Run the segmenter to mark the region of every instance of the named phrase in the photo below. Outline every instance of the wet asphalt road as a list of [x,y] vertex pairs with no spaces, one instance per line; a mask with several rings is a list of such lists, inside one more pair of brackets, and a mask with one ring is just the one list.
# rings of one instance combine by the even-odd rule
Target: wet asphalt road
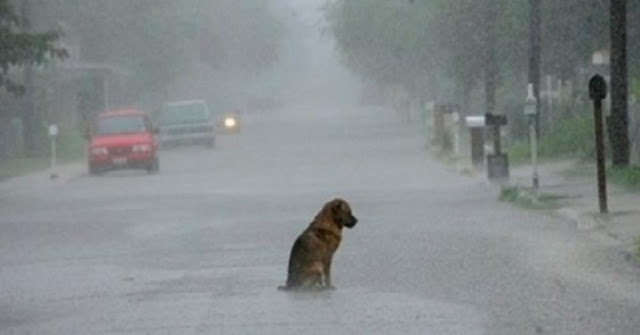
[[[152,175],[136,171],[122,171],[91,178],[86,173],[56,183],[34,176],[0,182],[0,334],[508,334],[638,334],[640,330],[640,272],[619,256],[608,240],[577,231],[560,220],[544,214],[524,211],[496,201],[497,189],[480,178],[462,177],[427,156],[423,140],[414,127],[404,125],[392,115],[378,110],[360,110],[344,116],[335,112],[325,114],[300,108],[297,112],[313,114],[304,118],[285,110],[266,115],[247,115],[241,135],[219,137],[217,149],[189,148],[162,152],[160,174]],[[355,228],[344,232],[343,244],[334,258],[333,280],[338,290],[312,293],[288,293],[275,290],[285,280],[288,252],[293,241],[325,202],[338,195],[350,201],[359,222]]]

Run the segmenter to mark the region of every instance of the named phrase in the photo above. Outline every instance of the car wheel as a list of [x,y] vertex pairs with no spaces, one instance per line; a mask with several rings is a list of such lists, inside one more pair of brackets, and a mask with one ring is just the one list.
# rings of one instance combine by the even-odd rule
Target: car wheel
[[99,168],[91,164],[89,164],[88,167],[88,171],[91,176],[95,176],[100,174],[103,172]]
[[155,173],[159,171],[159,161],[157,157],[156,157],[153,162],[148,165],[147,170],[148,173]]
[[211,149],[215,148],[215,138],[210,139],[212,140],[207,141],[205,145],[206,145],[206,148]]

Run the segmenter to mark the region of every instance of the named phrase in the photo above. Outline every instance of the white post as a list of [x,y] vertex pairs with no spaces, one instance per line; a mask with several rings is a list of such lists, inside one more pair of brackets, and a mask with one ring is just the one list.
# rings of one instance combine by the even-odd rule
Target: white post
[[527,89],[527,96],[525,100],[524,109],[524,114],[528,117],[529,125],[529,130],[531,150],[532,170],[532,186],[534,190],[537,190],[539,186],[538,176],[537,161],[537,145],[536,122],[536,117],[537,113],[536,109],[537,101],[534,95],[533,88],[533,84],[529,83]]
[[49,133],[51,140],[51,159],[50,166],[51,170],[50,175],[50,179],[57,179],[58,175],[56,171],[56,155],[57,157],[56,148],[56,138],[58,134],[58,129],[57,125],[53,124],[49,126]]
[[534,190],[537,190],[539,186],[538,178],[537,159],[537,142],[536,129],[534,120],[531,120],[529,123],[530,138],[531,148],[532,170],[532,182]]
[[552,77],[551,75],[547,75],[546,77],[547,93],[547,99],[548,107],[547,118],[548,122],[552,123],[553,113],[553,100],[554,92],[553,88]]

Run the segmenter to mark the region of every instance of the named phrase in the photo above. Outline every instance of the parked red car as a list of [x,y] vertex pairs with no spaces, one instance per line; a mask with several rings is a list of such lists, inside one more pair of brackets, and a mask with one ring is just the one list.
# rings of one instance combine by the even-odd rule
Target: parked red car
[[140,110],[130,109],[123,109],[104,112],[98,115],[89,129],[87,136],[89,142],[87,151],[89,173],[93,175],[116,169],[146,169],[149,173],[159,171],[159,164],[155,132],[149,116]]

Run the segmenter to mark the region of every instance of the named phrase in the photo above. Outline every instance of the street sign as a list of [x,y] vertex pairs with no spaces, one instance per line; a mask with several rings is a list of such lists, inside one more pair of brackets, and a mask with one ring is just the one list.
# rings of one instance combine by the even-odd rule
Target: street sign
[[58,126],[55,124],[50,124],[48,130],[49,136],[54,137],[58,135],[59,131]]

